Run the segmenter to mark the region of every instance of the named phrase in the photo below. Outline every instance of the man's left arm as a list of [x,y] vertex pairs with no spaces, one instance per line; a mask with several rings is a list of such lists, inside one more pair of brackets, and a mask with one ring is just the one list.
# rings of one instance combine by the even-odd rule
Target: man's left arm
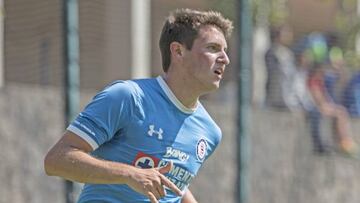
[[192,194],[190,190],[188,189],[187,189],[182,199],[181,203],[198,203],[195,198]]

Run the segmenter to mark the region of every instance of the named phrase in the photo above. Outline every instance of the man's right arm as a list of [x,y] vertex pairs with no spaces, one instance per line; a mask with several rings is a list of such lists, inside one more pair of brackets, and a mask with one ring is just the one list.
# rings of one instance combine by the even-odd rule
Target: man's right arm
[[75,134],[67,130],[64,135],[47,154],[44,161],[44,167],[47,174],[51,176],[59,176],[69,180],[85,183],[102,184],[126,184],[136,191],[145,195],[153,202],[157,202],[156,199],[159,199],[165,195],[164,185],[170,188],[179,195],[181,195],[181,191],[170,181],[162,174],[170,171],[172,164],[171,162],[162,168],[154,169],[140,169],[126,164],[98,159],[89,154],[92,150],[91,146],[84,140]]
[[47,154],[45,158],[44,165],[46,173],[51,176],[59,176],[74,181],[85,183],[126,183],[126,181],[130,176],[129,172],[133,169],[128,165],[100,160],[93,157],[88,153],[92,151],[91,147],[88,143],[78,136],[70,131],[66,131],[64,135]]

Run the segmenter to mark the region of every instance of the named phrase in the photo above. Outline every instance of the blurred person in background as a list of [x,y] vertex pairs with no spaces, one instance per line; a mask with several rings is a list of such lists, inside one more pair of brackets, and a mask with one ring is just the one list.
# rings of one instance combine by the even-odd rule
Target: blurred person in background
[[343,50],[339,47],[338,42],[339,41],[338,36],[334,33],[330,33],[328,37],[328,42],[330,46],[329,57],[331,64],[331,68],[326,72],[325,77],[325,84],[333,101],[340,105],[344,105],[351,117],[360,117],[360,72],[354,72],[351,78],[347,67],[344,58]]
[[195,176],[203,163],[214,151],[221,139],[221,130],[212,119],[199,101],[199,97],[218,88],[226,67],[230,63],[227,53],[227,41],[233,28],[230,20],[224,18],[220,13],[211,11],[205,12],[188,9],[180,9],[171,13],[164,24],[159,43],[161,52],[164,74],[155,78],[121,81],[116,81],[97,94],[94,98],[68,127],[64,135],[52,148],[45,157],[45,168],[47,175],[58,176],[74,181],[86,183],[77,202],[174,202],[193,203],[197,201],[188,188],[190,182]]
[[342,103],[344,106],[348,111],[351,117],[356,118],[360,118],[360,71],[357,71],[352,77],[345,87],[343,92],[342,99]]
[[[340,150],[345,153],[351,155],[357,155],[358,151],[357,145],[352,138],[350,122],[348,113],[344,107],[334,102],[325,84],[325,73],[328,68],[329,64],[315,63],[312,68],[309,75],[308,83],[309,91],[310,91],[316,107],[312,116],[316,116],[317,113],[319,117],[312,118],[314,123],[314,119],[316,119],[319,123],[320,116],[328,117],[334,119],[335,139],[338,144]],[[319,152],[323,152],[324,148],[318,148]],[[312,124],[317,125],[316,129],[320,128],[318,123]],[[319,132],[316,133],[320,136]],[[322,147],[321,145],[316,147]]]
[[337,45],[337,38],[333,35],[328,35],[332,37],[327,39],[322,33],[314,32],[299,40],[295,45],[294,50],[297,67],[297,71],[294,80],[294,90],[299,105],[305,110],[307,119],[309,123],[314,150],[318,154],[330,153],[330,146],[323,141],[321,135],[321,121],[323,116],[329,117],[334,119],[334,128],[336,132],[336,140],[341,150],[347,154],[354,155],[357,153],[357,145],[352,139],[350,133],[350,123],[346,110],[335,102],[336,98],[336,90],[338,81],[342,80],[344,74],[345,64],[342,55],[342,51]]
[[296,65],[296,71],[294,75],[293,84],[293,89],[295,96],[296,100],[296,104],[295,106],[299,109],[305,110],[307,112],[311,111],[314,107],[314,102],[310,93],[308,89],[307,81],[308,81],[309,72],[313,64],[313,57],[311,51],[308,46],[307,37],[300,40],[295,44],[294,48],[294,53]]
[[334,103],[341,105],[340,99],[342,90],[344,89],[345,85],[349,79],[349,72],[345,62],[343,52],[339,44],[339,38],[337,34],[333,32],[329,32],[326,36],[326,40],[328,52],[327,60],[329,65],[324,74],[324,83],[330,97]]
[[295,60],[294,55],[292,51],[289,47],[291,45],[293,38],[293,33],[291,27],[287,25],[281,25],[281,26],[270,27],[270,36],[271,44],[268,50],[265,55],[265,61],[267,73],[266,90],[265,105],[268,107],[272,107],[278,109],[290,109],[295,107],[297,102],[293,90],[293,81],[296,70]]
[[316,105],[309,90],[308,86],[308,82],[310,71],[314,64],[315,59],[311,45],[309,36],[305,36],[296,43],[293,48],[295,56],[297,70],[294,79],[294,90],[298,103],[298,107],[304,110],[307,123],[308,123],[314,151],[315,153],[324,154],[330,151],[328,146],[323,142],[320,131],[321,117],[321,113],[317,109]]

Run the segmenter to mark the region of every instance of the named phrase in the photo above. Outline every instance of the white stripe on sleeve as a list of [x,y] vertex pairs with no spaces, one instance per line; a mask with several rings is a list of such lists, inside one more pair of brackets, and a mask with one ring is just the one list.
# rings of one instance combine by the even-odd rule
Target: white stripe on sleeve
[[78,128],[72,125],[71,125],[66,129],[74,133],[83,139],[91,146],[93,150],[97,149],[99,147],[97,143],[87,134]]

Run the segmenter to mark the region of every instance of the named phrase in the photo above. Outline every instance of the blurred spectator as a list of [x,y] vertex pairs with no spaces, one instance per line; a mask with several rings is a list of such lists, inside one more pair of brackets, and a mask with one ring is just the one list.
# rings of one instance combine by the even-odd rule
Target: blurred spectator
[[360,71],[354,75],[350,80],[344,89],[342,100],[342,103],[352,117],[360,118]]
[[296,70],[295,65],[295,61],[293,52],[289,49],[289,45],[292,43],[293,37],[293,33],[291,28],[287,24],[279,27],[272,27],[270,31],[271,46],[265,55],[265,60],[267,72],[266,91],[265,105],[268,106],[283,109],[293,108],[296,104],[296,99],[292,88],[294,76]]
[[294,53],[289,49],[292,39],[292,30],[288,25],[277,27],[273,27],[270,33],[271,45],[265,56],[267,71],[266,94],[265,104],[270,107],[293,110],[302,107],[306,112],[309,123],[315,152],[325,153],[329,151],[329,147],[321,140],[320,126],[322,117],[328,117],[334,119],[335,140],[342,152],[351,155],[356,155],[358,151],[357,145],[352,138],[348,113],[345,108],[338,103],[338,93],[342,86],[346,80],[345,73],[345,65],[341,48],[337,47],[338,39],[336,35],[331,32],[326,39],[323,34],[315,32],[303,38],[294,48]]
[[309,71],[312,66],[313,62],[313,58],[311,52],[308,47],[307,39],[306,37],[301,40],[295,45],[294,50],[296,65],[296,71],[294,76],[293,85],[293,89],[297,103],[296,104],[297,107],[300,107],[307,112],[312,110],[315,106],[311,95],[308,89],[307,83]]
[[[352,155],[356,155],[358,150],[356,144],[353,140],[350,130],[350,125],[349,116],[346,110],[343,106],[336,104],[331,97],[325,85],[325,70],[327,64],[319,63],[315,63],[311,71],[310,72],[308,82],[309,90],[314,100],[316,107],[312,114],[316,118],[311,120],[317,122],[321,121],[316,117],[317,113],[319,117],[324,116],[334,119],[334,128],[336,132],[336,140],[340,149],[345,153]],[[323,152],[324,148],[323,149],[321,145],[321,141],[313,140],[316,148],[319,152]],[[316,131],[314,135],[320,137],[320,133]],[[319,128],[319,123],[315,123],[318,127],[317,126],[317,131]],[[316,139],[318,137],[313,137]],[[312,124],[314,127],[314,123]]]
[[[320,60],[321,51],[318,50],[318,54],[314,54],[314,50],[312,49],[309,36],[305,36],[295,44],[294,49],[297,71],[294,80],[294,90],[299,105],[298,106],[305,110],[306,119],[309,124],[310,132],[312,138],[312,142],[314,147],[314,151],[321,153],[329,152],[328,148],[323,142],[320,135],[321,113],[317,109],[312,97],[311,93],[309,92],[308,85],[309,72],[315,60]],[[317,59],[314,58],[317,57]]]
[[345,85],[349,78],[344,58],[342,49],[339,46],[338,37],[336,33],[329,33],[327,36],[327,45],[329,48],[327,61],[329,62],[329,68],[325,71],[324,76],[324,83],[330,97],[334,103],[340,104],[339,97],[340,99],[340,94]]
[[326,153],[330,151],[330,147],[324,143],[321,137],[321,122],[323,115],[334,119],[333,125],[336,132],[335,139],[343,152],[353,155],[357,153],[357,145],[352,141],[350,133],[349,118],[345,109],[336,103],[337,97],[336,91],[339,81],[343,81],[344,77],[345,64],[342,55],[342,50],[337,46],[337,38],[333,34],[328,40],[320,33],[314,32],[300,40],[294,47],[294,51],[296,59],[297,71],[294,80],[294,90],[298,103],[306,112],[306,116],[309,123],[311,135],[315,152],[322,153]]

